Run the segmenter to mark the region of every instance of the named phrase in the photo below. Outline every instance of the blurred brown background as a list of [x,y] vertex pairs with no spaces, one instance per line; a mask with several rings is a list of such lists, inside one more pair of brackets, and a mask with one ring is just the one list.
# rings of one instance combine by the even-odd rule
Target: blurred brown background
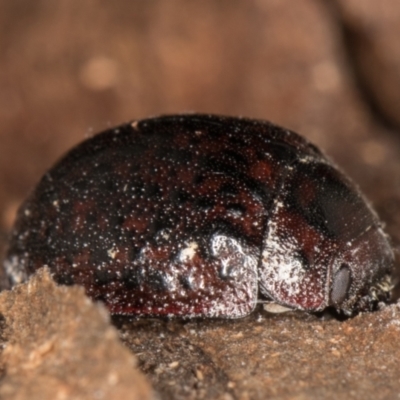
[[[186,1],[182,0],[121,0],[117,1],[97,0],[1,0],[0,5],[0,253],[4,246],[18,206],[44,172],[69,148],[94,133],[129,120],[167,113],[207,112],[267,119],[303,134],[322,148],[358,183],[374,204],[385,223],[397,249],[400,241],[400,4],[392,0],[217,0]],[[265,330],[256,320],[196,325],[178,336],[171,330],[172,350],[168,352],[159,332],[165,333],[165,327],[160,321],[152,336],[145,327],[141,336],[121,334],[130,347],[145,360],[141,370],[152,370],[165,350],[165,365],[174,365],[176,351],[181,351],[182,377],[172,368],[171,375],[154,373],[151,381],[169,398],[177,398],[169,379],[177,379],[184,389],[192,365],[207,357],[203,364],[218,371],[202,384],[218,398],[219,386],[226,381],[231,394],[227,398],[264,398],[266,392],[278,398],[323,398],[328,392],[335,399],[337,389],[347,398],[394,398],[398,393],[398,354],[395,350],[398,320],[390,320],[390,309],[386,314],[392,331],[385,331],[378,313],[342,325],[336,321],[325,325],[307,316],[262,321],[271,329]],[[182,345],[187,342],[199,348],[199,355]],[[371,350],[367,329],[378,345]],[[294,386],[286,385],[284,378],[290,376]],[[192,338],[192,330],[200,332],[197,341]],[[258,393],[259,397],[245,397],[243,393]],[[292,397],[295,389],[306,397]],[[244,331],[250,340],[240,342]],[[237,383],[237,390],[228,382],[228,378]],[[196,377],[197,386],[202,378],[202,373]],[[259,351],[261,333],[264,347]],[[254,355],[247,360],[247,349]],[[288,353],[280,353],[286,345]],[[325,384],[327,392],[320,392]],[[244,358],[249,366],[243,367]]]

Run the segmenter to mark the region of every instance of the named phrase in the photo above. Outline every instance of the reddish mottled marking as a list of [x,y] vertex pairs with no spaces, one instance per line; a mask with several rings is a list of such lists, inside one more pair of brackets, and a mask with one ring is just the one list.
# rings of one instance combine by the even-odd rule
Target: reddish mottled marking
[[268,162],[264,160],[259,160],[261,161],[256,161],[252,166],[250,170],[250,173],[253,178],[262,180],[266,182],[271,181],[272,171],[272,165]]

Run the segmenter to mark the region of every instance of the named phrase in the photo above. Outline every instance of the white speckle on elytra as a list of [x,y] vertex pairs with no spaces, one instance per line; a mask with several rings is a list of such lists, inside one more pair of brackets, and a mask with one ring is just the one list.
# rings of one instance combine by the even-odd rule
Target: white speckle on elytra
[[286,293],[289,299],[299,294],[301,290],[301,284],[305,275],[305,271],[301,263],[293,254],[299,247],[295,239],[292,237],[284,241],[281,238],[279,234],[279,227],[277,223],[271,220],[269,224],[268,235],[265,241],[262,257],[263,273],[262,286],[270,293],[276,293],[277,286]]
[[189,242],[186,248],[182,249],[180,252],[178,256],[179,261],[185,263],[183,262],[188,262],[192,260],[196,254],[196,252],[198,248],[198,244],[195,242]]
[[170,234],[166,231],[163,231],[162,233],[162,237],[166,240],[168,240],[170,238]]
[[220,234],[214,234],[211,239],[210,246],[212,255],[219,261],[219,277],[226,283],[222,293],[218,287],[207,287],[207,293],[211,296],[204,296],[203,300],[211,302],[209,316],[230,315],[235,317],[245,315],[250,312],[255,307],[256,303],[258,286],[257,283],[257,254],[251,247],[241,243],[234,238]]
[[117,250],[114,248],[110,248],[107,252],[108,256],[113,259],[115,259],[116,255],[118,254],[118,250]]

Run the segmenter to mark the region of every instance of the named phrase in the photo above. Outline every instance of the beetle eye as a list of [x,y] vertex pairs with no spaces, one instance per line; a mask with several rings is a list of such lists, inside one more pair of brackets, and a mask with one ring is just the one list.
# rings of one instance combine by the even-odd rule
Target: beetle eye
[[334,277],[332,285],[331,293],[330,297],[331,303],[336,305],[342,303],[345,298],[346,298],[348,291],[350,287],[351,279],[351,275],[350,270],[348,265],[342,264],[341,268],[338,271]]

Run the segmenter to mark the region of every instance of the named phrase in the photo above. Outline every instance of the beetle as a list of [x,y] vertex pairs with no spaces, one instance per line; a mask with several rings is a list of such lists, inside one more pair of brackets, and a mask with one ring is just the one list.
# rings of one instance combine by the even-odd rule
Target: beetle
[[376,308],[378,301],[387,299],[394,256],[388,239],[374,211],[353,183],[315,146],[294,132],[264,121],[212,115],[191,114],[162,116],[128,123],[101,133],[79,144],[46,173],[19,211],[11,236],[4,267],[12,285],[23,282],[39,268],[47,265],[58,284],[81,284],[92,299],[103,301],[113,314],[160,316],[237,318],[249,315],[263,298],[291,308],[313,312],[331,307],[346,315]]

